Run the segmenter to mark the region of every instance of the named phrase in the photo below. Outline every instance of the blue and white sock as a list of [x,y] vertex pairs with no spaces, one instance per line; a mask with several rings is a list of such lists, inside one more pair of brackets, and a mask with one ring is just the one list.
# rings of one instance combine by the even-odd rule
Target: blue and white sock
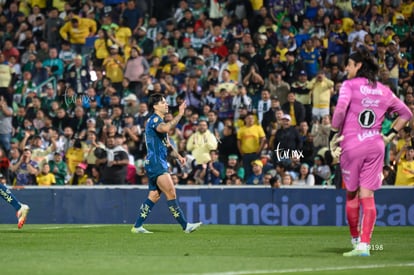
[[184,215],[182,210],[178,204],[177,200],[175,199],[167,201],[167,203],[168,207],[173,216],[182,227],[184,231],[185,230],[187,225],[187,221]]
[[14,195],[5,185],[0,183],[0,195],[5,201],[13,206],[16,210],[17,212],[21,207],[21,205]]
[[151,211],[151,210],[155,204],[152,201],[147,198],[143,204],[141,205],[138,218],[137,219],[134,226],[136,228],[141,227]]

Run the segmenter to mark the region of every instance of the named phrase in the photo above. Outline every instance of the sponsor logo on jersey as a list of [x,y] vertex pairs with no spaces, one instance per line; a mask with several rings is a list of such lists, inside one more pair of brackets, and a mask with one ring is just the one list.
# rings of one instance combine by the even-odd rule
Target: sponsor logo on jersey
[[377,130],[366,130],[368,131],[363,131],[363,132],[358,134],[358,137],[359,141],[362,141],[368,138],[378,135],[380,135],[380,132]]
[[361,101],[362,106],[367,107],[379,107],[380,101],[379,99],[373,99],[366,97],[367,98],[363,98]]
[[381,95],[383,94],[382,90],[378,89],[373,89],[367,86],[361,86],[360,89],[361,94],[366,95]]

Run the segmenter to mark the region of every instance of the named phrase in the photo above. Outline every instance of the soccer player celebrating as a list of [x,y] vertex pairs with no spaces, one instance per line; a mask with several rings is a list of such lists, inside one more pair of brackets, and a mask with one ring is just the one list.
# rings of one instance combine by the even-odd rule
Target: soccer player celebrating
[[173,216],[182,227],[185,233],[191,233],[201,226],[201,222],[195,223],[188,223],[176,199],[176,191],[171,176],[168,171],[167,157],[168,147],[172,147],[174,156],[179,160],[181,164],[185,164],[185,158],[179,155],[177,151],[170,144],[167,133],[176,126],[184,114],[186,107],[185,101],[179,107],[179,111],[178,115],[168,122],[164,122],[164,116],[168,111],[168,105],[163,94],[155,93],[150,96],[149,101],[149,107],[153,113],[148,119],[145,130],[145,136],[147,151],[147,157],[145,163],[145,169],[149,179],[149,196],[141,206],[138,217],[134,226],[131,230],[132,233],[152,233],[144,228],[143,224],[155,203],[157,203],[162,192],[166,195],[168,207]]
[[[346,68],[348,80],[344,81],[340,90],[339,99],[333,117],[330,138],[330,147],[333,157],[340,157],[340,163],[344,182],[347,190],[346,197],[346,212],[354,249],[342,255],[347,256],[370,256],[370,241],[376,219],[376,209],[374,197],[374,193],[382,184],[381,177],[385,148],[384,144],[389,143],[411,118],[412,114],[406,105],[394,95],[388,87],[376,81],[376,77],[379,69],[378,65],[368,51],[363,48],[350,55]],[[381,125],[387,112],[399,115],[390,131],[386,134],[381,136]],[[362,217],[359,232],[358,228],[360,204],[362,208]]]

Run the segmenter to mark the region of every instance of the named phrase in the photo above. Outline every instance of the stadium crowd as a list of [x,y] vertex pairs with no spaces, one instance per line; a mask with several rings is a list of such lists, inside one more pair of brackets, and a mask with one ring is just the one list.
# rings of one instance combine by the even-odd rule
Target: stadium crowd
[[[363,46],[374,54],[381,69],[377,79],[388,85],[414,111],[413,82],[414,1],[387,0],[381,1],[355,0],[249,0],[155,0],[151,1],[119,0],[48,1],[44,0],[9,0],[0,2],[0,169],[12,185],[42,185],[148,184],[144,168],[146,149],[144,136],[146,119],[149,113],[147,102],[150,94],[164,93],[170,109],[164,120],[171,120],[184,100],[188,107],[182,120],[169,134],[170,142],[188,161],[183,167],[173,158],[168,159],[173,180],[177,184],[300,186],[329,185],[342,186],[338,165],[327,150],[330,124],[341,84],[346,78],[345,67],[348,55]],[[414,185],[414,155],[413,132],[414,122],[410,122],[387,149],[387,156],[384,162],[384,185]],[[391,126],[394,115],[390,113],[382,128],[386,132]]]

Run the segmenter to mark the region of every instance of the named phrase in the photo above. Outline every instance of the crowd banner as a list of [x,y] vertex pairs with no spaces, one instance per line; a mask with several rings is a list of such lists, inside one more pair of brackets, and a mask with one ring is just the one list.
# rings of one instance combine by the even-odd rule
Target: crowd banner
[[[224,186],[177,186],[177,193],[180,205],[190,222],[199,220],[206,224],[249,225],[313,226],[346,226],[345,205],[345,191],[326,187],[272,189],[268,187],[258,186],[251,187],[245,186],[230,187]],[[30,205],[31,209],[27,224],[133,224],[137,216],[140,202],[144,201],[148,193],[146,186],[102,186],[64,187],[29,187],[12,190],[19,200]],[[376,192],[377,226],[414,226],[414,188],[409,188],[382,188]],[[164,196],[154,208],[146,223],[176,223],[167,208]],[[17,223],[14,209],[4,201],[0,199],[0,223],[5,224]]]

